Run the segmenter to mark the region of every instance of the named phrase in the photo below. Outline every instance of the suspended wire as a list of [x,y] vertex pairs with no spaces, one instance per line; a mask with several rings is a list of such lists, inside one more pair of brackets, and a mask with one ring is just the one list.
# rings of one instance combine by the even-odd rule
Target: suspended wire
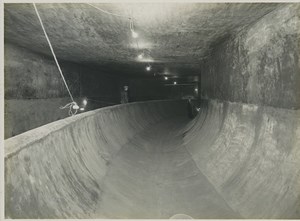
[[[89,3],[85,3],[96,9],[104,13],[115,16],[119,17],[123,17],[129,19],[130,23],[129,21],[129,27],[131,32],[134,33],[135,33],[134,28],[134,22],[132,17],[130,17],[118,14],[112,13],[108,11],[104,10]],[[135,41],[138,51],[141,51],[138,41],[138,39],[136,38],[132,41]],[[148,66],[150,66],[151,68],[151,66],[148,62]],[[141,54],[144,54],[144,50],[143,53]]]
[[[58,69],[61,76],[68,92],[72,101],[64,106],[61,106],[60,109],[64,109],[69,108],[69,115],[73,116],[74,115],[76,114],[79,108],[79,107],[75,101],[70,91],[62,71],[60,66],[58,62],[54,51],[51,43],[44,26],[35,3],[33,3],[34,8],[42,28],[53,56]],[[119,17],[123,17],[129,19],[130,22],[129,23],[130,31],[134,33],[134,26],[133,19],[130,17],[113,13],[107,11],[93,5],[89,3],[85,3],[96,9],[104,13],[115,16]],[[135,39],[137,46],[138,50],[140,50],[139,44],[138,43],[138,39]],[[91,99],[88,99],[95,102],[99,102],[99,101]],[[116,103],[106,102],[105,103],[115,104]]]
[[[126,18],[129,19],[129,27],[131,32],[134,32],[134,22],[132,17],[130,17],[118,14],[112,13],[108,11],[102,9],[89,3],[85,3],[96,9],[104,13],[115,16],[120,17]],[[138,39],[135,39],[135,42],[137,46],[137,48],[140,52],[140,48],[138,43]]]
[[100,8],[89,3],[85,3],[95,8],[96,9],[97,9],[102,12],[107,14],[119,17],[123,17],[131,20],[133,18],[126,16],[122,15],[109,12]]
[[[56,56],[51,43],[48,36],[44,26],[42,20],[40,16],[37,8],[34,2],[33,4],[34,8],[40,23],[43,30],[43,31],[48,43],[53,56],[58,69],[61,76],[68,92],[70,97],[72,101],[72,102],[62,107],[59,107],[62,109],[69,108],[69,115],[74,115],[77,113],[77,109],[79,109],[78,105],[77,104],[74,100],[72,95],[70,91],[66,81],[59,64],[57,60]],[[73,110],[74,108],[74,112]]]

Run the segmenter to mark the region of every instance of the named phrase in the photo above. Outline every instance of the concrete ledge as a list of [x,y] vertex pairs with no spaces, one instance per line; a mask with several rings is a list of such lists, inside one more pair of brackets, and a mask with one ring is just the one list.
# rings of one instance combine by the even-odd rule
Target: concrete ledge
[[79,121],[86,118],[94,115],[103,114],[114,109],[118,109],[137,105],[148,104],[153,104],[163,102],[178,102],[178,100],[156,100],[154,101],[134,102],[125,104],[113,105],[114,106],[105,107],[95,110],[79,114],[56,121],[39,127],[25,132],[16,136],[9,138],[4,141],[5,145],[5,158],[8,158],[24,148],[36,142],[54,132],[58,131]]

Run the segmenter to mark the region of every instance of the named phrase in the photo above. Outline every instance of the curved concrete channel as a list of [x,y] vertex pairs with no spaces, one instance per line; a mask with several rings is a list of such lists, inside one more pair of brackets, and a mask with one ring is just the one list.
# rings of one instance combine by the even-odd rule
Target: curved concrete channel
[[92,111],[46,125],[9,139],[5,141],[5,217],[10,218],[161,218],[168,219],[172,217],[215,218],[300,218],[300,111],[225,102],[211,101],[203,102],[199,113],[195,119],[189,121],[183,101],[152,101],[113,106]]

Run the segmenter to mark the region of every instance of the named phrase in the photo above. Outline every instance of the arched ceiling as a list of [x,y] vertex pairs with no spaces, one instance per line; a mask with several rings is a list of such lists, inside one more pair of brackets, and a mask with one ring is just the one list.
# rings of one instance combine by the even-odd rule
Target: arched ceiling
[[[87,4],[80,3],[46,4],[36,4],[58,59],[94,66],[118,74],[134,74],[139,75],[148,74],[144,68],[146,64],[151,63],[154,72],[168,71],[180,75],[194,75],[199,74],[199,62],[210,53],[212,46],[228,36],[239,31],[244,27],[256,21],[263,16],[276,8],[279,4],[253,3],[149,3],[93,3],[93,5],[109,12],[116,13],[124,17],[113,16],[102,12]],[[4,27],[5,41],[20,45],[33,51],[52,56],[32,4],[5,4]],[[129,21],[128,16],[133,18],[135,31],[139,33],[138,45],[132,37],[129,27]],[[148,60],[138,60],[137,55],[142,52],[148,56]]]

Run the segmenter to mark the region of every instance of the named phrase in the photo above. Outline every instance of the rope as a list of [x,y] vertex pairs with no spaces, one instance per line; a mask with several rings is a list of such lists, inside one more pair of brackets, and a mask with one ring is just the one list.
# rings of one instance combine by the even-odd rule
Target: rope
[[[64,109],[69,108],[69,115],[73,116],[74,115],[76,114],[79,109],[79,107],[76,102],[75,102],[71,93],[68,86],[59,64],[57,60],[56,56],[51,43],[44,26],[35,3],[33,3],[34,8],[42,28],[45,36],[49,45],[51,51],[58,69],[61,76],[68,92],[72,101],[64,106],[61,106],[60,109]],[[133,33],[134,31],[134,26],[133,19],[130,17],[117,14],[106,11],[89,3],[85,3],[96,9],[104,13],[115,16],[119,17],[123,17],[129,19],[130,23],[129,22],[130,29]],[[138,41],[136,38],[136,42],[138,50],[140,50],[139,43],[138,45]],[[99,101],[91,99],[88,99],[95,102],[99,102]],[[103,102],[106,103],[114,104],[116,103],[107,102]]]
[[[77,111],[79,108],[77,104],[74,100],[72,95],[70,91],[66,81],[59,64],[57,60],[56,56],[51,43],[47,34],[41,18],[39,14],[38,10],[34,2],[33,4],[34,8],[40,23],[43,30],[43,31],[48,43],[53,56],[58,69],[61,76],[68,92],[70,97],[72,101],[72,102],[60,108],[61,109],[69,108],[69,115],[73,116],[74,115],[78,112]],[[73,113],[73,109],[75,110]]]
[[60,109],[64,109],[69,108],[69,112],[68,112],[70,116],[72,116],[76,114],[79,108],[79,107],[75,101],[74,101],[70,103],[69,103],[64,106],[61,106]]

